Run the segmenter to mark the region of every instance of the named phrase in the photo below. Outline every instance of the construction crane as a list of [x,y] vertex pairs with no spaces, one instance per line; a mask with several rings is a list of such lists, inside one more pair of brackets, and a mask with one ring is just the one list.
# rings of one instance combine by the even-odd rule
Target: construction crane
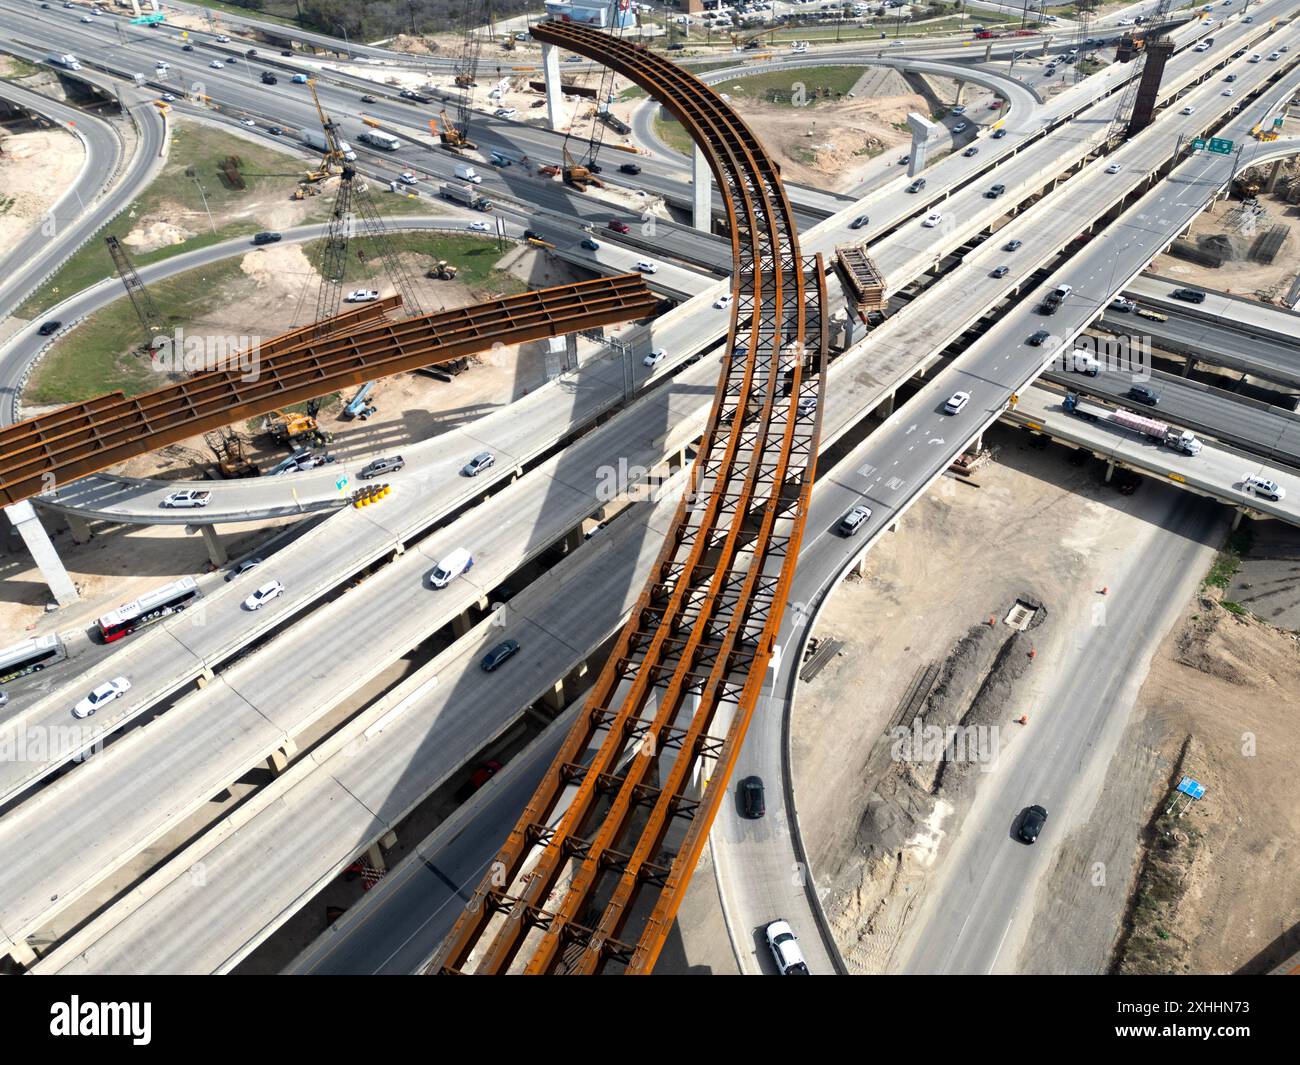
[[463,149],[475,149],[477,145],[468,140],[464,133],[447,115],[445,108],[440,114],[441,124],[437,118],[430,118],[430,128],[439,138],[443,147],[455,151],[459,151]]
[[163,331],[163,320],[142,280],[133,265],[125,249],[114,235],[109,235],[104,240],[117,273],[124,285],[129,298],[145,332],[147,345],[152,346],[153,338]]
[[[337,124],[325,112],[316,93],[314,79],[307,83],[319,115],[326,144],[322,161],[322,169],[340,168],[340,179],[319,261],[321,281],[317,296],[315,322],[323,323],[339,314],[350,236],[357,218],[365,234],[370,237],[396,292],[401,296],[404,313],[408,316],[422,314],[413,280],[392,246],[373,197],[364,182],[357,181],[357,171],[343,155]],[[357,254],[364,261],[364,253]]]
[[[444,111],[442,139],[446,147],[472,147],[468,141],[473,96],[483,36],[477,32],[476,23],[480,5],[476,0],[465,0],[461,29],[461,48],[455,64],[454,84],[461,91],[456,104],[456,118],[450,129]],[[455,135],[450,139],[459,143],[450,144],[448,135],[452,130]],[[486,11],[488,23],[492,22],[489,6]]]
[[604,188],[604,183],[594,176],[589,167],[578,164],[566,146],[562,146],[562,177],[563,183],[583,191],[592,186],[600,188]]

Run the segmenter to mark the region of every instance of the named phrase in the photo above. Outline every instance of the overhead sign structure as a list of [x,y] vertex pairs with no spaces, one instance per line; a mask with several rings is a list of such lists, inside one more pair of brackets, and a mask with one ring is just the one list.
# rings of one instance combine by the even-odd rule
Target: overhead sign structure
[[1205,150],[1207,142],[1204,138],[1194,138],[1191,143],[1193,150],[1196,151]]
[[134,25],[140,25],[160,23],[165,21],[165,14],[161,13],[157,13],[130,18],[130,23]]
[[1229,154],[1233,151],[1234,145],[1234,141],[1230,139],[1216,138],[1210,138],[1208,143],[1209,151],[1218,154]]

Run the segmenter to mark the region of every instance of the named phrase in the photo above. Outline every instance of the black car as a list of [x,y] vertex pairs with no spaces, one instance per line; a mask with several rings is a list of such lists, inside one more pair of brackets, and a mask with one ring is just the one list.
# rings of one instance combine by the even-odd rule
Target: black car
[[1029,336],[1026,342],[1033,346],[1041,346],[1047,340],[1050,335],[1049,331],[1044,329],[1039,329]]
[[1020,840],[1031,845],[1035,842],[1044,826],[1048,816],[1047,811],[1042,806],[1032,805],[1026,810],[1022,817],[1018,832]]
[[857,217],[850,223],[849,228],[855,230],[859,229],[865,226],[869,223],[869,217],[866,215],[861,215]]
[[265,70],[261,75],[261,82],[270,85],[278,84],[278,77],[273,73]]
[[544,239],[538,231],[531,229],[525,229],[523,236],[525,240],[533,239],[538,240]]
[[749,776],[740,781],[738,788],[743,816],[748,819],[757,819],[765,816],[765,796],[763,783],[758,776]]
[[979,146],[971,145],[962,153],[963,157],[972,157],[979,153]]
[[43,323],[39,328],[38,333],[42,336],[49,336],[56,332],[61,327],[62,323],[60,320],[50,320]]
[[686,46],[680,42],[675,42],[668,45],[666,51],[677,51],[684,50]]
[[1128,391],[1127,396],[1136,401],[1148,406],[1156,406],[1159,401],[1158,394],[1150,387],[1143,385],[1133,385]]
[[907,191],[910,193],[917,193],[926,187],[927,182],[925,178],[918,178],[909,185]]
[[1005,276],[1009,271],[1009,267],[1005,265],[1000,265],[993,270],[990,275],[992,278],[999,279]]
[[623,173],[633,175],[640,174],[642,169],[639,164],[631,163],[625,163],[620,165],[619,170]]
[[283,135],[284,131],[282,127],[276,126],[268,126],[266,132],[271,135],[278,136]]
[[1001,127],[1000,127],[994,131],[992,135],[992,139],[999,139],[1003,138],[1006,134],[1006,129]]
[[1172,298],[1196,304],[1200,304],[1204,302],[1206,297],[1206,293],[1202,291],[1185,288],[1179,288],[1173,290],[1170,294]]
[[282,235],[277,232],[259,232],[254,237],[252,243],[255,245],[263,245],[281,241]]
[[248,58],[256,57],[258,53],[256,49],[250,49],[245,52],[245,56]]
[[400,471],[405,465],[404,459],[399,455],[374,460],[361,469],[358,473],[360,479],[369,479],[382,474]]
[[998,198],[1005,193],[1006,189],[1004,184],[999,183],[994,185],[985,193],[985,198],[994,199]]
[[1048,299],[1040,303],[1037,309],[1038,313],[1049,316],[1055,314],[1059,307],[1059,301]]
[[195,51],[193,45],[187,43],[182,46],[182,50],[189,52]]
[[514,640],[506,640],[492,648],[481,660],[480,667],[485,672],[491,672],[495,670],[521,649],[518,642]]
[[293,52],[289,50],[282,50],[280,55],[286,57],[291,57],[293,54]]

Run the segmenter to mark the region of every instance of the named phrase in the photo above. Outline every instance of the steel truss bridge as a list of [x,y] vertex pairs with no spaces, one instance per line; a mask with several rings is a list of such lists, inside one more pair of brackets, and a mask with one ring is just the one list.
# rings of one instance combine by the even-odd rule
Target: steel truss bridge
[[652,970],[708,835],[763,684],[798,557],[814,477],[827,344],[825,264],[800,256],[796,228],[777,166],[737,114],[711,89],[666,60],[607,34],[572,23],[544,22],[532,28],[534,38],[596,60],[642,87],[677,118],[706,156],[724,200],[732,245],[734,299],[730,335],[713,404],[689,481],[654,569],[565,743],[429,969],[430,973],[645,974]]
[[460,309],[421,315],[398,321],[386,316],[401,303],[394,297],[355,309],[263,342],[255,352],[232,353],[223,367],[196,374],[180,383],[129,398],[117,391],[0,429],[0,505],[11,504],[182,439],[371,380],[453,360],[487,350],[497,344],[510,345],[648,317],[660,303],[638,274],[625,274],[494,299]]

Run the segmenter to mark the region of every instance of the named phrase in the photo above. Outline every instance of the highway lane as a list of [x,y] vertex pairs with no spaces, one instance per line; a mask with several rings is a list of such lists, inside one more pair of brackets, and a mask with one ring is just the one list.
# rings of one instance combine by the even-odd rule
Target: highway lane
[[[69,230],[82,212],[109,183],[124,160],[126,149],[118,133],[109,122],[5,80],[0,86],[0,95],[9,102],[36,112],[77,138],[84,152],[81,168],[69,187],[55,202],[42,220],[5,249],[0,258],[0,316],[5,318],[16,301],[15,290],[30,281],[28,263]],[[39,270],[41,264],[35,263],[32,269]]]
[[[861,554],[941,475],[951,459],[1010,403],[1049,362],[1051,349],[1029,347],[1024,340],[1039,320],[1029,299],[1007,314],[846,457],[831,478],[839,487],[837,504],[819,502],[821,518],[810,519],[800,566],[789,599],[805,607],[787,612],[778,642],[785,676],[774,681],[775,691],[788,693],[774,714],[770,704],[760,704],[735,770],[736,780],[753,773],[770,782],[788,779],[783,728],[793,697],[796,672],[818,605]],[[1154,191],[1134,205],[1053,274],[1052,281],[1071,283],[1076,291],[1057,314],[1052,343],[1065,346],[1109,303],[1230,179],[1233,160],[1200,152],[1184,162]],[[815,869],[803,885],[786,876],[792,861],[805,862],[793,833],[774,834],[768,844],[745,838],[735,811],[724,805],[711,838],[720,893],[729,902],[728,923],[741,965],[757,964],[750,941],[753,929],[783,915],[806,940],[820,935],[811,895],[816,893]],[[1148,168],[1166,150],[1164,144],[1183,116],[1167,111],[1152,128],[1127,143],[1113,158],[1146,159]],[[1089,196],[1104,177],[1095,166],[1091,179],[1069,184],[1070,208],[1042,216],[1044,221],[1071,228],[1073,210],[1090,216]],[[855,543],[831,535],[829,521],[861,502],[874,512]],[[1235,497],[1241,471],[1227,472],[1220,466],[1215,484],[1220,497]],[[945,399],[961,389],[973,397],[956,417],[943,414]],[[1209,466],[1223,455],[1208,448],[1199,457],[1177,456],[1180,466]],[[1225,127],[1224,136],[1242,137],[1253,120],[1240,114]],[[1287,96],[1300,82],[1294,68],[1268,98]],[[1291,512],[1296,503],[1260,506],[1266,513]],[[1276,39],[1294,42],[1300,34],[1291,26]],[[984,915],[970,914],[973,927],[985,928]],[[777,817],[791,816],[778,806]]]
[[[1227,324],[1240,334],[1290,342],[1300,336],[1300,313],[1247,298],[1199,286],[1186,286],[1180,282],[1145,273],[1126,289],[1125,294],[1159,311],[1184,318]],[[1175,288],[1192,287],[1207,294],[1204,303],[1194,304],[1173,298],[1170,294]],[[1257,155],[1270,154],[1277,144],[1267,144],[1256,150]]]

